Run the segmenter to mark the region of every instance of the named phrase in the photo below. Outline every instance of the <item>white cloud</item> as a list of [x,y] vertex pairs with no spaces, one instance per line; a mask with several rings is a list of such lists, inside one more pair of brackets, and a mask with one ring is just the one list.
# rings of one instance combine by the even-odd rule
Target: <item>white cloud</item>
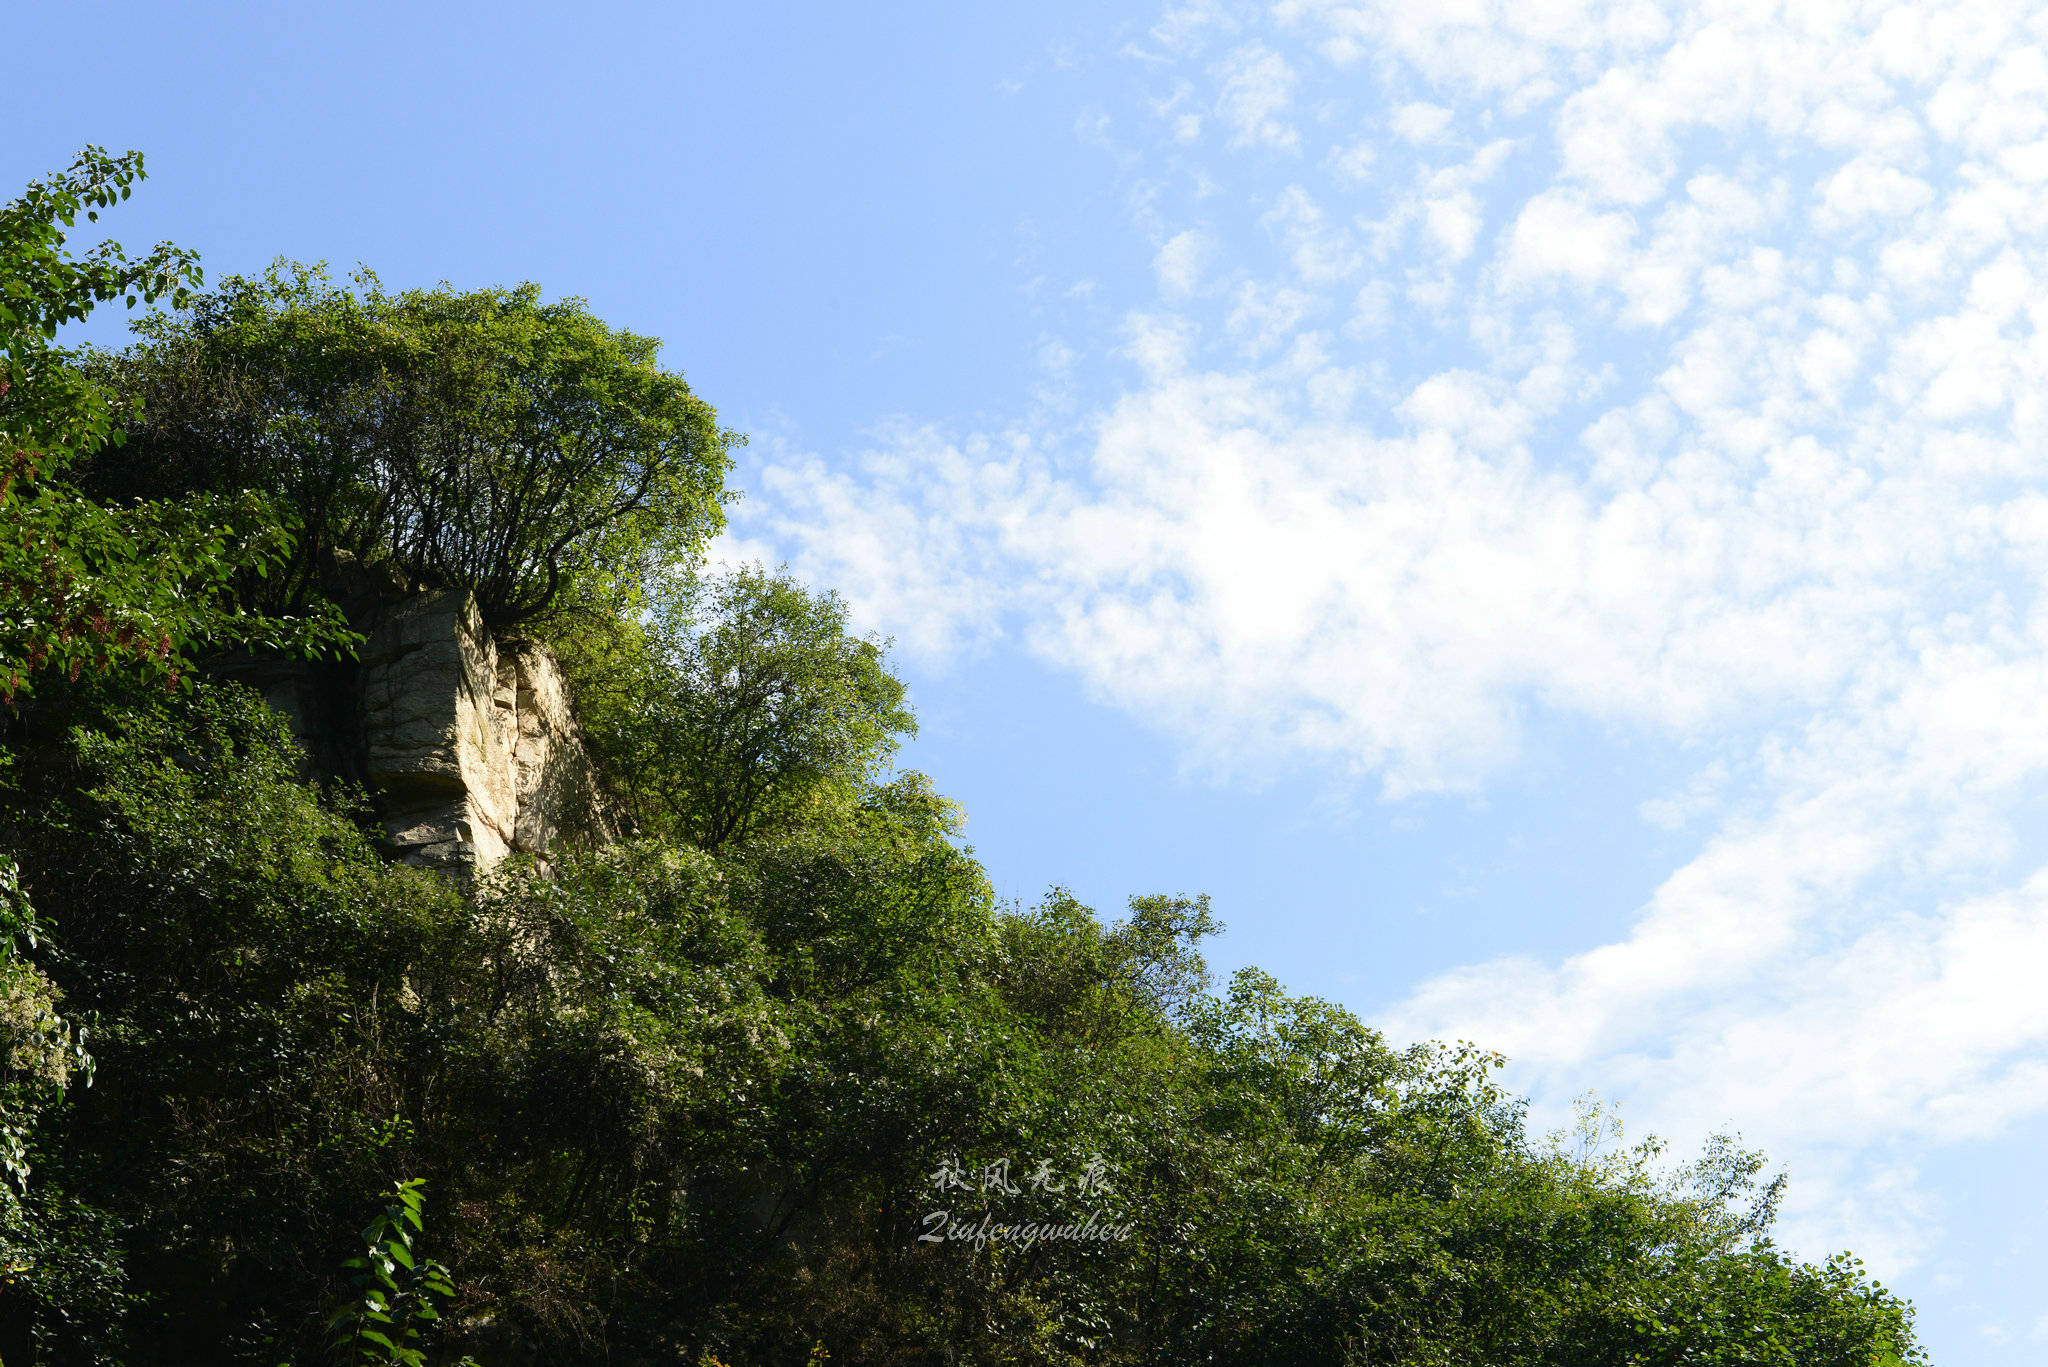
[[1214,249],[1214,243],[1198,229],[1188,229],[1174,236],[1161,246],[1154,259],[1154,268],[1159,280],[1162,293],[1170,299],[1181,299],[1193,293],[1199,286],[1204,262]]
[[1286,286],[1268,287],[1247,281],[1235,290],[1233,307],[1226,320],[1226,330],[1237,341],[1243,356],[1255,360],[1264,357],[1292,338],[1315,304],[1314,298],[1303,291]]
[[1298,133],[1282,116],[1289,107],[1296,78],[1294,69],[1280,54],[1256,42],[1235,51],[1219,68],[1221,88],[1216,103],[1217,112],[1233,130],[1231,146],[1265,145],[1291,151],[1298,145]]
[[1432,142],[1442,137],[1449,128],[1453,117],[1452,110],[1425,102],[1415,102],[1403,106],[1395,111],[1391,122],[1395,133],[1407,141],[1418,143]]
[[1239,26],[1224,5],[1214,0],[1194,0],[1169,7],[1151,31],[1151,37],[1171,52],[1185,52],[1197,49],[1202,41],[1213,32],[1235,32]]
[[1594,209],[1583,197],[1569,190],[1550,190],[1526,203],[1510,230],[1507,250],[1502,266],[1504,283],[1510,288],[1560,277],[1587,289],[1617,281],[1630,260],[1636,228],[1631,216],[1623,212],[1605,212]]
[[1331,148],[1326,163],[1339,183],[1348,186],[1355,186],[1363,183],[1371,177],[1373,167],[1377,159],[1377,147],[1369,140],[1362,140],[1348,146]]
[[1416,202],[1428,239],[1441,257],[1456,263],[1470,256],[1478,241],[1485,220],[1478,190],[1494,177],[1513,148],[1508,140],[1497,140],[1481,148],[1468,162],[1429,173],[1422,181]]
[[1360,253],[1347,231],[1332,226],[1316,201],[1301,186],[1291,186],[1280,195],[1277,205],[1260,220],[1288,249],[1295,273],[1305,285],[1321,287],[1349,278],[1362,264]]
[[[1515,764],[1531,729],[1574,718],[1692,748],[1701,778],[1645,807],[1645,819],[1700,843],[1614,940],[1557,959],[1474,962],[1426,981],[1385,1014],[1396,1033],[1467,1035],[1508,1049],[1539,1097],[1628,1090],[1660,1125],[1696,1133],[1731,1120],[1801,1163],[1794,1227],[1817,1244],[1853,1235],[1900,1264],[1938,1214],[1918,1173],[1929,1146],[1997,1133],[2048,1110],[2048,1013],[2024,969],[2048,959],[2048,881],[2011,814],[2048,787],[2048,466],[2048,60],[2038,8],[2019,4],[1653,5],[1625,0],[1470,0],[1438,6],[1283,0],[1271,32],[1239,33],[1206,89],[1237,153],[1203,170],[1227,186],[1157,252],[1158,305],[1136,304],[1121,343],[1136,372],[1085,433],[946,439],[919,427],[890,433],[852,470],[772,454],[739,534],[775,544],[916,647],[939,653],[1005,631],[1211,760],[1254,768],[1312,760],[1371,776],[1387,795],[1481,790]],[[1398,139],[1301,160],[1293,111],[1381,89]],[[1433,165],[1451,128],[1501,133],[1462,164]]]
[[1821,231],[1835,233],[1865,225],[1878,228],[1884,220],[1902,217],[1929,205],[1935,197],[1932,187],[1916,176],[1873,157],[1858,157],[1823,181],[1819,190],[1821,202],[1814,211],[1815,227]]

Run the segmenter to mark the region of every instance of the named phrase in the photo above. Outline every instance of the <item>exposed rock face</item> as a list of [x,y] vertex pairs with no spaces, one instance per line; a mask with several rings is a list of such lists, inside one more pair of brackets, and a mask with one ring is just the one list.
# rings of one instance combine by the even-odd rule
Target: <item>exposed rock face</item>
[[441,589],[407,594],[400,585],[381,585],[346,602],[351,620],[367,637],[352,668],[335,670],[272,658],[232,663],[222,671],[256,685],[273,707],[286,714],[316,770],[350,776],[365,785],[376,802],[393,852],[405,861],[464,875],[483,872],[514,851],[541,854],[569,845],[609,842],[615,838],[558,664],[544,644],[490,636],[467,592]]
[[467,593],[443,590],[416,595],[381,609],[360,654],[359,686],[364,778],[380,803],[392,848],[409,863],[479,873],[512,852],[544,853],[563,844],[611,840],[590,760],[578,732],[559,667],[545,645],[525,640],[496,640],[486,632]]

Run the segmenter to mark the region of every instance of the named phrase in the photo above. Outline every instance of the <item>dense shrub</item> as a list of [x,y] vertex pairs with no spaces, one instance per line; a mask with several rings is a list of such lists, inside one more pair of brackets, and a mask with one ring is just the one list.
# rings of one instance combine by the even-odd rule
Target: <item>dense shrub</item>
[[66,992],[66,1006],[91,1021],[98,1083],[44,1118],[35,1151],[39,1179],[91,1205],[119,1236],[136,1305],[132,1337],[138,1360],[175,1360],[178,1344],[223,1343],[222,1353],[251,1352],[317,1304],[366,1193],[379,1189],[389,1122],[405,1111],[407,1078],[380,1065],[385,1052],[410,1057],[434,1045],[408,1004],[407,975],[460,911],[454,892],[425,875],[384,864],[355,820],[298,777],[299,756],[280,720],[242,690],[202,688],[192,699],[132,704],[74,737],[65,762],[25,773],[10,826],[30,891],[57,938],[43,965]]

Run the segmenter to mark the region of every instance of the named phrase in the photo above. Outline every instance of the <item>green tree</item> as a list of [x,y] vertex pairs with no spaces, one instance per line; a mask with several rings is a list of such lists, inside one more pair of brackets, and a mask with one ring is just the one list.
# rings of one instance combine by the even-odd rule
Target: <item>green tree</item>
[[657,597],[645,619],[570,653],[584,715],[606,770],[637,824],[714,851],[749,840],[821,800],[856,801],[915,727],[902,684],[886,667],[885,643],[849,634],[846,603],[835,594],[812,592],[790,576],[752,567],[687,580]]
[[236,277],[137,324],[138,342],[122,353],[96,355],[93,371],[129,404],[130,442],[95,462],[90,486],[104,497],[271,491],[306,530],[283,572],[244,590],[271,608],[294,609],[316,596],[326,555],[388,556],[416,582],[468,588],[496,630],[543,618],[570,601],[621,606],[650,568],[689,560],[722,524],[722,484],[738,434],[719,428],[714,411],[657,362],[659,342],[599,322],[578,299],[544,302],[537,288],[385,291],[366,270],[339,287],[320,268],[275,266],[262,278]]
[[142,155],[134,151],[115,158],[98,147],[87,147],[64,174],[33,183],[0,211],[0,381],[9,385],[1,411],[12,439],[37,448],[34,455],[50,469],[106,440],[110,431],[108,397],[73,368],[69,354],[55,344],[59,329],[86,316],[96,304],[124,297],[129,306],[167,296],[180,303],[203,278],[194,255],[164,243],[140,260],[130,260],[117,242],[105,242],[80,259],[66,249],[67,234],[82,211],[90,223],[98,221],[99,211],[128,198],[134,182],[144,177]]
[[234,578],[264,576],[289,556],[294,541],[266,500],[239,487],[211,497],[107,507],[83,496],[67,481],[78,463],[120,440],[113,399],[56,340],[59,330],[108,300],[185,302],[202,277],[192,255],[165,243],[137,261],[108,241],[79,259],[66,249],[67,231],[128,196],[144,169],[139,152],[116,157],[88,147],[65,173],[32,184],[0,211],[0,701],[10,705],[44,669],[76,679],[82,671],[121,669],[176,681],[190,671],[190,652],[203,646],[259,642],[303,649],[339,641],[346,635],[331,614],[290,620],[243,611],[221,592]]
[[[68,480],[81,462],[120,438],[111,397],[56,340],[60,331],[104,302],[183,301],[202,278],[192,254],[163,243],[138,261],[110,240],[78,258],[67,249],[68,232],[126,198],[144,174],[142,155],[87,147],[65,172],[34,183],[0,210],[0,703],[11,709],[41,674],[77,680],[88,670],[177,685],[188,677],[193,652],[212,646],[259,642],[305,649],[347,639],[332,613],[287,620],[241,611],[222,592],[234,577],[265,574],[287,555],[293,539],[261,497],[248,494],[107,508],[82,495]],[[47,1288],[52,1266],[97,1269],[67,1277],[73,1300],[118,1301],[106,1285],[108,1263],[85,1251],[101,1224],[54,1195],[38,1202],[27,1190],[29,1142],[36,1118],[75,1074],[92,1072],[79,1025],[57,1013],[61,994],[29,956],[40,947],[41,931],[9,853],[0,852],[0,1282],[26,1275]],[[65,1295],[45,1302],[67,1314]]]

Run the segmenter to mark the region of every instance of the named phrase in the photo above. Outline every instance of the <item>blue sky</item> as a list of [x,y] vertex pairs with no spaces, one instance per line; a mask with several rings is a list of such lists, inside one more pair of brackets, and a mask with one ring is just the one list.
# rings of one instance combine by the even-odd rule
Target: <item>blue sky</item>
[[2048,339],[2048,19],[2025,5],[1574,2],[1151,4],[930,5],[260,6],[41,6],[10,21],[16,52],[0,171],[16,186],[91,142],[146,150],[153,178],[108,223],[131,246],[171,237],[223,275],[288,256],[372,265],[389,285],[538,283],[667,343],[666,360],[751,438],[725,556],[786,561],[894,639],[925,728],[908,757],[968,806],[971,836],[1004,892],[1028,900],[1060,882],[1108,913],[1134,892],[1208,891],[1231,928],[1213,955],[1347,1003],[1398,1037],[1464,1036],[1505,1050],[1542,1119],[1594,1088],[1682,1151],[1721,1127],[1769,1150],[1793,1177],[1783,1234],[1809,1255],[1849,1246],[1916,1302],[1938,1363],[2032,1364],[2048,1353],[2041,1129],[2048,1110],[2048,822],[2048,466],[2041,460]]

